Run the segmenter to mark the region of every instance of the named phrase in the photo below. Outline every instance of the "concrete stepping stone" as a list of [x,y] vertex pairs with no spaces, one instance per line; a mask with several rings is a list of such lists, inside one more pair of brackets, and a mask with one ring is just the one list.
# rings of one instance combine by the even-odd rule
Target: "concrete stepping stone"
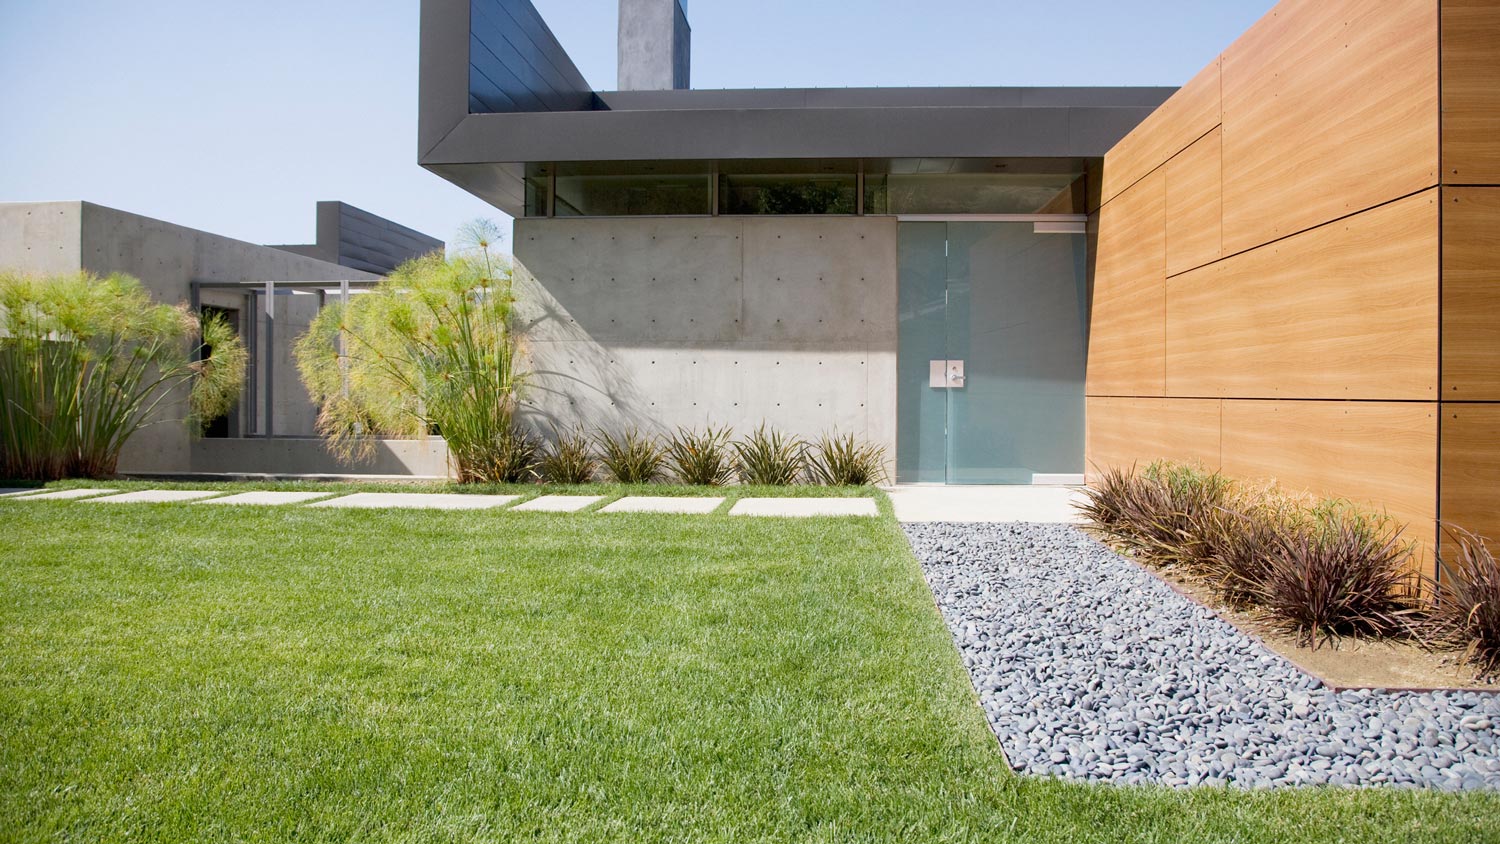
[[854,516],[875,516],[879,514],[875,500],[867,498],[741,498],[729,511],[730,515],[791,517]]
[[42,488],[6,488],[0,490],[0,498],[13,497],[41,491]]
[[122,494],[92,499],[89,503],[165,503],[191,501],[221,494],[220,490],[141,490]]
[[300,503],[328,496],[328,492],[264,491],[250,491],[198,502],[211,504],[254,505],[283,505]]
[[637,512],[691,514],[705,514],[714,511],[725,499],[721,497],[680,497],[658,496],[627,496],[619,499],[602,508],[597,512],[606,513]]
[[73,489],[44,492],[40,494],[20,497],[15,500],[22,501],[53,500],[67,500],[119,492],[114,489],[100,489],[84,488],[82,489]]
[[460,510],[493,508],[509,504],[521,497],[516,495],[461,494],[444,493],[354,493],[309,504],[308,507],[362,508],[399,508]]
[[577,512],[603,499],[604,496],[544,495],[515,506],[512,510],[521,511],[554,512]]

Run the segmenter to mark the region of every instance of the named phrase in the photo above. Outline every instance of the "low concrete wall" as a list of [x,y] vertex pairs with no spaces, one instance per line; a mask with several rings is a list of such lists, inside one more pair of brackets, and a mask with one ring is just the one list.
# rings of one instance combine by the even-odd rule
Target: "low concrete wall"
[[[230,439],[199,439],[191,442],[188,472],[219,474],[279,474],[290,475],[323,474],[345,475],[349,474],[404,475],[449,477],[448,451],[442,439],[435,437],[421,440],[381,440],[376,443],[375,452],[369,459],[360,461],[344,460],[331,453],[320,438]],[[132,468],[121,470],[141,472],[178,470],[149,470]]]
[[517,219],[515,226],[519,312],[528,330],[526,347],[534,373],[524,407],[538,428],[583,426],[616,429],[631,426],[660,431],[682,426],[729,425],[742,434],[763,422],[806,437],[835,428],[884,445],[894,461],[896,409],[897,224],[894,218],[718,218]]

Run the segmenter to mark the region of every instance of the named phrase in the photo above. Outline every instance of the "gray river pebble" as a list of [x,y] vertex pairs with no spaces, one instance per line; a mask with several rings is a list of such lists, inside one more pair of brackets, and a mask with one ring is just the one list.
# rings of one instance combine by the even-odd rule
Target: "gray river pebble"
[[1500,789],[1500,695],[1481,692],[1334,691],[1073,526],[1037,524],[936,524],[903,526],[1010,764],[1019,772],[1091,781],[1256,787],[1317,784],[1428,787],[1451,790]]

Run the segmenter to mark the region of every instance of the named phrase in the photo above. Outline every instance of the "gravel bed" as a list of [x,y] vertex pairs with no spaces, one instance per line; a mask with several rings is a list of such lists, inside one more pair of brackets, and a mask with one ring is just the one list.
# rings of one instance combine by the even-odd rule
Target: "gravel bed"
[[1478,692],[1331,691],[1317,680],[1076,528],[1062,524],[906,524],[904,528],[1011,766],[1020,772],[1092,781],[1257,787],[1311,784],[1421,786],[1452,790],[1500,788],[1500,695]]

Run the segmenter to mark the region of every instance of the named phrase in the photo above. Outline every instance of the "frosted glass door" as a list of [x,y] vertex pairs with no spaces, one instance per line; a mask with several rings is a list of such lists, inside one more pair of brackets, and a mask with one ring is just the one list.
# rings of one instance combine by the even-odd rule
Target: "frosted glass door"
[[[1083,234],[1037,233],[1032,222],[980,223],[901,223],[900,318],[898,368],[898,481],[964,484],[1027,484],[1083,473],[1084,372],[1087,321],[1086,248]],[[939,361],[947,378],[938,378]]]

